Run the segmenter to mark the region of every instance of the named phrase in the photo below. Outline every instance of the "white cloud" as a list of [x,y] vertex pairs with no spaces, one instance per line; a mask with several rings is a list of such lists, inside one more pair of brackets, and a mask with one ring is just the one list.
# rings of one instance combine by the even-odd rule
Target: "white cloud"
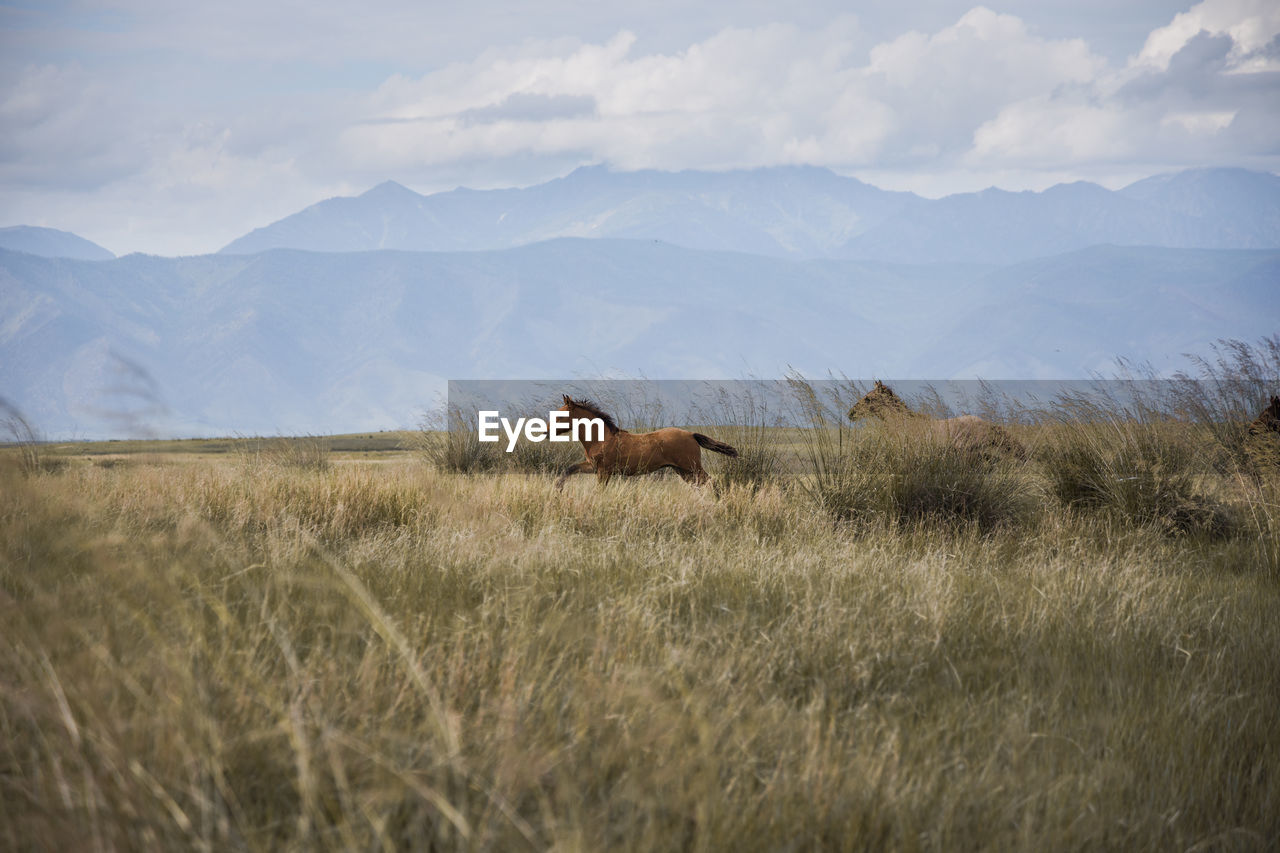
[[[881,108],[860,97],[851,70],[845,67],[847,21],[819,31],[805,32],[783,25],[727,30],[673,55],[633,56],[634,35],[624,31],[600,45],[583,45],[564,56],[485,57],[413,79],[399,75],[385,82],[369,100],[365,119],[342,133],[341,148],[367,168],[411,169],[443,163],[459,157],[503,157],[526,153],[580,152],[584,159],[604,160],[622,168],[655,167],[667,168],[752,166],[779,161],[817,147],[834,146],[852,158],[872,155],[877,134],[831,126],[861,103],[873,112]],[[492,123],[474,120],[516,97],[590,98],[596,109],[591,116],[555,117],[539,123],[496,116]]]
[[1045,96],[1025,100],[1005,109],[995,118],[985,123],[974,133],[972,149],[966,157],[971,166],[978,167],[994,162],[1005,164],[1015,162],[1023,165],[1050,166],[1057,163],[1077,163],[1095,159],[1112,160],[1133,154],[1135,141],[1128,132],[1124,114],[1115,108],[1068,101]]
[[1224,130],[1230,126],[1238,111],[1199,111],[1193,112],[1167,113],[1161,120],[1162,127],[1174,126],[1179,127],[1187,133],[1198,135],[1214,135]]
[[913,147],[936,158],[958,155],[970,142],[976,128],[996,116],[1004,105],[1093,79],[1106,68],[1105,60],[1093,54],[1081,39],[1049,40],[1030,32],[1020,19],[978,7],[965,14],[955,24],[928,36],[913,31],[874,48],[864,75],[875,97],[892,108],[899,131],[894,135],[907,163],[923,159],[909,155]]
[[1145,162],[1155,169],[1238,163],[1276,167],[1275,146],[1280,137],[1280,118],[1275,109],[1278,88],[1271,55],[1280,29],[1280,4],[1250,0],[1206,0],[1151,33],[1142,50],[1122,68],[1107,69],[1081,85],[1046,92],[1006,105],[995,118],[978,127],[965,162],[975,170],[994,165],[1049,168],[1068,162],[1082,171]]
[[15,79],[3,81],[0,107],[0,186],[41,186],[94,188],[107,181],[134,172],[144,163],[148,153],[125,134],[119,133],[119,115],[126,110],[127,100],[74,64],[66,66],[29,66],[18,71]]
[[1032,35],[1021,20],[1015,16],[998,14],[984,7],[976,7],[961,17],[957,23],[929,36],[916,32],[908,33],[872,49],[869,73],[883,75],[891,84],[902,87],[952,82],[950,89],[966,85],[999,94],[1051,86],[1064,81],[1081,82],[1092,78],[1104,66],[1104,60],[1092,54],[1082,39],[1048,40]]
[[1200,33],[1229,36],[1232,41],[1230,60],[1235,69],[1249,71],[1280,70],[1276,57],[1268,57],[1262,53],[1280,34],[1280,4],[1272,0],[1205,0],[1185,12],[1177,14],[1169,24],[1152,31],[1141,50],[1130,62],[1135,66],[1167,70],[1173,57]]
[[[856,24],[849,18],[812,31],[785,25],[727,29],[674,54],[636,55],[634,35],[624,31],[602,44],[580,46],[566,55],[487,56],[416,78],[397,76],[387,80],[369,100],[365,120],[342,133],[342,150],[366,168],[415,170],[442,164],[462,156],[492,157],[569,152],[624,168],[721,168],[804,162],[851,168],[867,166],[886,156],[896,161],[954,155],[968,145],[975,129],[1007,103],[1061,86],[1088,81],[1106,65],[1081,40],[1047,40],[1029,32],[1021,20],[978,7],[934,35],[909,33],[875,47],[867,58],[855,55]],[[596,114],[543,121],[459,121],[494,110],[514,97],[591,98]]]

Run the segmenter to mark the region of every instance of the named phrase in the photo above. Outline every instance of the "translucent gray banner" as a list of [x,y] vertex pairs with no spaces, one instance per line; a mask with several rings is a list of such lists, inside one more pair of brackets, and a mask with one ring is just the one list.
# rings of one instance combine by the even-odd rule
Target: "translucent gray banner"
[[1011,380],[1007,381],[814,379],[794,378],[779,379],[709,380],[451,380],[448,384],[448,426],[474,429],[482,410],[508,418],[544,418],[562,405],[564,397],[589,400],[599,409],[610,414],[622,429],[645,430],[666,426],[765,426],[854,425],[865,419],[850,411],[867,395],[885,388],[909,411],[939,419],[967,413],[997,422],[1026,423],[1107,416],[1154,417],[1195,420],[1255,417],[1276,390],[1261,380],[1240,377],[1232,382],[1189,379]]

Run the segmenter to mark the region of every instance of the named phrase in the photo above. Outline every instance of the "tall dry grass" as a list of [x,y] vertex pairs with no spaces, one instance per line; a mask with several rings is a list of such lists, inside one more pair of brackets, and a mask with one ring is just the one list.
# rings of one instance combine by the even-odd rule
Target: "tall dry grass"
[[[1280,840],[1278,669],[1280,591],[1246,526],[1228,538],[1175,537],[1114,515],[1081,513],[1045,498],[1018,524],[840,524],[794,480],[697,491],[678,481],[619,481],[602,490],[585,477],[556,494],[544,477],[511,472],[471,478],[408,461],[401,467],[351,463],[320,471],[276,465],[249,477],[235,461],[155,461],[108,468],[74,463],[61,472],[6,480],[0,498],[0,846],[12,849],[1064,849],[1268,849]],[[1040,474],[1035,461],[1015,470],[1033,483]],[[1274,514],[1274,490],[1254,507]]]
[[846,439],[842,448],[834,448],[830,440],[814,439],[810,453],[813,475],[800,481],[812,500],[836,521],[862,527],[886,525],[900,529],[925,523],[947,529],[970,527],[983,533],[1028,522],[1035,512],[1036,487],[1015,460],[994,458],[960,447],[927,430],[899,431],[884,425],[867,430],[866,434]]
[[0,455],[0,464],[21,474],[29,476],[45,471],[53,471],[62,466],[62,460],[51,457],[44,452],[44,441],[38,431],[19,409],[0,396],[0,447],[7,448],[9,452]]
[[295,437],[250,438],[242,440],[236,450],[243,466],[250,469],[275,468],[288,468],[324,472],[330,467],[332,454],[325,438],[318,436],[308,435]]
[[127,464],[0,465],[0,849],[810,850],[815,849],[1273,849],[1280,845],[1280,668],[1280,468],[1230,448],[1220,405],[1203,416],[1137,400],[1016,427],[1032,452],[1027,460],[964,454],[928,430],[850,429],[842,420],[853,385],[828,393],[797,379],[792,384],[808,430],[739,417],[749,470],[707,454],[722,488],[697,490],[675,480],[576,480],[555,492],[547,449],[477,462],[475,443],[426,432],[427,453],[387,462],[306,463],[307,445],[256,457],[133,456]]

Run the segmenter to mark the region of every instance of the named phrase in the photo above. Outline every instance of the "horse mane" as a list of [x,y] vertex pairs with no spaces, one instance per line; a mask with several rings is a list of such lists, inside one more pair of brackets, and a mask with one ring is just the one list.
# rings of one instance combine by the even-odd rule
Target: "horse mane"
[[619,431],[619,428],[611,415],[601,410],[598,405],[589,399],[585,398],[569,398],[568,403],[573,406],[586,411],[593,416],[599,418],[604,424],[608,432],[615,433]]

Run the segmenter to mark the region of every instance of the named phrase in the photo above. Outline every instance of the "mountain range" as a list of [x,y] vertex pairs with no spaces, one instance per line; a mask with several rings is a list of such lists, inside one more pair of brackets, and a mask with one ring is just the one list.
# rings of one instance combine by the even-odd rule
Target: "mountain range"
[[0,228],[0,249],[23,252],[44,257],[59,257],[86,260],[107,260],[116,257],[113,253],[90,241],[72,233],[50,228],[20,225]]
[[328,253],[276,250],[256,254],[166,258],[135,255],[96,263],[0,251],[0,390],[49,436],[98,437],[147,432],[171,435],[336,433],[410,425],[443,391],[447,379],[588,376],[728,378],[777,376],[791,367],[808,375],[951,378],[1078,378],[1111,369],[1118,354],[1167,366],[1221,336],[1253,340],[1276,331],[1280,250],[1197,250],[1102,246],[1007,266],[792,259],[690,249],[655,241],[559,239],[508,250],[438,253],[391,251]]
[[1083,182],[1022,194],[993,190],[932,200],[877,188],[815,167],[712,173],[617,172],[588,167],[540,186],[507,190],[457,190],[425,196],[388,182],[354,198],[329,199],[234,241],[217,254],[185,258],[120,257],[66,232],[21,227],[0,230],[0,395],[49,436],[109,437],[149,432],[169,435],[327,433],[407,426],[436,403],[449,378],[662,377],[709,378],[772,377],[791,369],[813,376],[1022,379],[1084,377],[1113,370],[1117,356],[1171,370],[1222,337],[1251,341],[1280,332],[1280,177],[1228,168],[1150,177],[1115,192]]
[[278,247],[318,251],[468,251],[510,248],[560,237],[655,239],[686,247],[805,259],[822,258],[913,263],[957,262],[1007,264],[1106,243],[1184,248],[1280,248],[1280,176],[1237,169],[1204,169],[1153,177],[1114,191],[1086,182],[1058,185],[1041,192],[1011,192],[995,189],[928,200],[911,193],[885,191],[819,167],[784,167],[728,172],[614,172],[602,167],[585,167],[562,178],[528,188],[480,191],[465,189],[422,195],[389,181],[359,196],[328,199],[232,241],[221,254],[250,254]]

